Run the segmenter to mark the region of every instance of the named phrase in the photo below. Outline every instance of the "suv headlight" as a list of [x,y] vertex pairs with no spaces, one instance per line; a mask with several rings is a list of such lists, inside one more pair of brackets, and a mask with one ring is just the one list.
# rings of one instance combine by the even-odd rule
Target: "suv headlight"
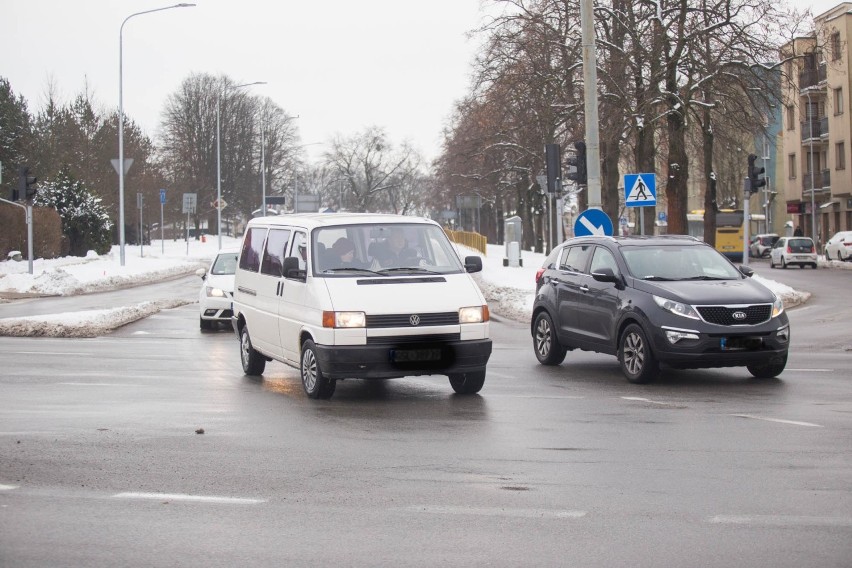
[[662,308],[676,315],[698,320],[700,318],[696,311],[689,305],[664,298],[654,295],[653,298],[656,303]]
[[784,310],[783,300],[776,296],[775,295],[775,299],[773,303],[772,314],[772,318],[779,316]]

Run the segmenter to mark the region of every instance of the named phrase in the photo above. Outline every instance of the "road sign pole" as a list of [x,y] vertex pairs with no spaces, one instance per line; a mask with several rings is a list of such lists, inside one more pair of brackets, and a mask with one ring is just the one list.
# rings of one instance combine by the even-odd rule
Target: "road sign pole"
[[162,201],[160,205],[161,213],[160,229],[161,235],[161,254],[164,254],[164,206]]

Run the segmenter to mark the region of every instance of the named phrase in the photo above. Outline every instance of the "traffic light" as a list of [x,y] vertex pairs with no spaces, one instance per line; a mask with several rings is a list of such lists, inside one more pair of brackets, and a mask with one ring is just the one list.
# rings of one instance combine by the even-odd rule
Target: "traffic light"
[[18,189],[13,193],[17,194],[13,200],[17,201],[19,199],[23,196],[26,200],[30,200],[35,196],[37,189],[35,186],[37,179],[35,176],[31,176],[30,173],[29,168],[22,166],[19,169]]
[[578,141],[573,144],[576,150],[575,154],[568,157],[567,162],[569,166],[569,171],[565,178],[576,182],[579,186],[587,184],[587,165],[586,146],[584,141]]
[[553,193],[560,191],[559,182],[561,175],[561,148],[559,144],[545,144],[545,161],[546,169],[547,191]]
[[756,167],[755,163],[757,156],[751,153],[748,157],[748,175],[750,182],[750,191],[752,194],[757,192],[762,187],[766,186],[766,179],[759,177],[765,173],[765,167]]

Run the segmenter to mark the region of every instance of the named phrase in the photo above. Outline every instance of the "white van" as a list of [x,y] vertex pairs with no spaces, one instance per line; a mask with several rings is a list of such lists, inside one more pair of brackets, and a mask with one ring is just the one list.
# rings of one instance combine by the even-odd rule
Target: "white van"
[[463,263],[441,227],[431,220],[397,215],[332,213],[328,214],[300,214],[255,218],[249,222],[243,239],[235,281],[233,327],[240,339],[241,364],[246,375],[261,375],[267,361],[276,360],[299,368],[304,391],[312,398],[331,398],[339,378],[382,379],[416,375],[447,375],[454,391],[463,395],[481,390],[492,345],[489,335],[489,311],[481,291],[469,274],[483,269],[480,256],[467,256]]

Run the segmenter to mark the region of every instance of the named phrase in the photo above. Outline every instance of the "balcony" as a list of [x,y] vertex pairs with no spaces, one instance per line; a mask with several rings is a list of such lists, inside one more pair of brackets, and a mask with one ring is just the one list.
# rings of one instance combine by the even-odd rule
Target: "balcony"
[[801,121],[801,140],[805,142],[810,140],[819,141],[823,136],[828,137],[828,116],[819,118]]
[[[830,190],[830,169],[825,169],[816,173],[813,177],[813,187],[815,193],[826,190]],[[810,195],[811,183],[811,173],[809,172],[804,173],[802,181],[803,185],[803,195]]]
[[799,75],[799,87],[800,91],[806,90],[812,87],[817,87],[826,81],[826,65],[822,63],[815,69],[804,69]]

